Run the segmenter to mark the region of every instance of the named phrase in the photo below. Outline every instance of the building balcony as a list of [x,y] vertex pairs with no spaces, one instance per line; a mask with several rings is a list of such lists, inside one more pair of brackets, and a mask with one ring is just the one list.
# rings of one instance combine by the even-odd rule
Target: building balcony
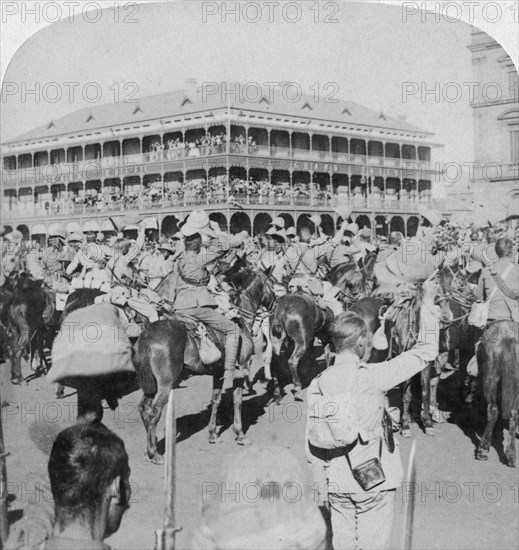
[[284,160],[289,162],[288,166],[293,170],[311,170],[327,172],[336,172],[332,165],[350,165],[354,167],[366,167],[367,172],[373,167],[428,172],[433,171],[434,167],[430,161],[394,158],[351,153],[291,148],[263,145],[250,146],[238,143],[229,143],[217,146],[171,149],[119,156],[113,156],[95,159],[90,159],[69,163],[57,163],[13,170],[3,169],[2,182],[4,188],[44,185],[111,178],[115,178],[177,170],[182,171],[185,165],[204,167],[209,158],[220,157],[224,166],[229,155],[246,159],[255,158],[262,158],[268,161]]
[[[19,220],[44,221],[54,219],[70,219],[76,217],[105,217],[130,211],[153,212],[189,211],[198,208],[215,209],[272,210],[314,210],[330,212],[339,206],[348,206],[357,212],[404,213],[417,213],[419,207],[432,205],[430,195],[420,199],[400,199],[395,195],[352,196],[351,200],[338,195],[298,196],[263,194],[231,193],[228,197],[224,191],[202,194],[186,193],[170,193],[153,197],[143,195],[139,196],[124,197],[108,202],[89,203],[78,204],[71,201],[57,201],[44,204],[39,203],[21,204],[3,204],[0,212],[3,220],[7,222]],[[444,211],[461,211],[466,209],[460,205],[434,201],[434,208],[439,208]]]

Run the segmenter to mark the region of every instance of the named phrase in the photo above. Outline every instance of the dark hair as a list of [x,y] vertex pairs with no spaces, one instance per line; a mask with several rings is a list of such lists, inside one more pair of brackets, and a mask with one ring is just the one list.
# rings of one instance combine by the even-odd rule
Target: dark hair
[[363,318],[356,314],[351,312],[345,312],[336,317],[331,326],[330,330],[333,342],[337,353],[340,353],[346,350],[353,349],[361,337],[367,337],[368,329]]
[[54,442],[48,464],[48,470],[52,494],[59,519],[67,523],[78,518],[84,518],[91,521],[107,489],[118,476],[125,480],[130,474],[128,459],[123,440],[102,424],[94,423],[78,423],[60,432]]
[[513,254],[513,241],[507,237],[502,237],[496,240],[495,247],[496,255],[500,258],[507,257],[511,257]]

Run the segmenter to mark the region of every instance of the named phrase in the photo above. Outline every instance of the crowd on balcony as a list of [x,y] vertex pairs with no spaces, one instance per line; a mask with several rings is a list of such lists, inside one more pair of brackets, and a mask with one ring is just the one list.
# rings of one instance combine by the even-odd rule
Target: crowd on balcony
[[[151,161],[172,160],[181,158],[207,156],[226,152],[227,148],[227,135],[222,132],[212,135],[209,133],[198,139],[184,141],[179,138],[168,140],[165,145],[158,140],[151,144],[149,152],[149,157]],[[230,138],[229,143],[229,149],[231,153],[244,154],[254,154],[257,149],[256,141],[250,136],[246,139],[245,135],[241,134],[239,136]]]

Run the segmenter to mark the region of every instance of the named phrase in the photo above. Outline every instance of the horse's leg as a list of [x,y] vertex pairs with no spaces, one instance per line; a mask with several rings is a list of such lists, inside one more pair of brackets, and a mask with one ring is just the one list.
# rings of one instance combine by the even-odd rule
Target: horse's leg
[[266,379],[271,381],[272,377],[271,368],[271,364],[273,352],[273,348],[272,343],[270,337],[270,321],[268,317],[266,317],[262,324],[262,332],[265,337],[266,341],[266,347],[263,353],[263,357],[264,373]]
[[[146,456],[148,461],[158,465],[163,464],[165,458],[157,453],[157,438],[156,434],[157,426],[161,417],[162,412],[169,398],[170,386],[159,386],[157,393],[153,399],[149,399],[146,403],[147,406],[144,413],[147,418],[147,422],[143,419],[147,433],[147,447]],[[141,402],[141,406],[144,400],[144,398]]]
[[16,385],[20,385],[23,380],[22,374],[21,359],[21,354],[17,351],[10,353],[11,373],[11,380],[12,384]]
[[[498,417],[497,394],[497,388],[498,382],[496,374],[493,372],[493,377],[486,375],[484,381],[484,393],[487,406],[487,420],[485,430],[480,442],[476,455],[477,460],[488,460],[488,456],[494,429]],[[487,358],[488,362],[492,360],[491,358]],[[493,369],[489,368],[490,373]]]
[[242,420],[243,387],[243,378],[238,378],[233,381],[233,396],[234,418],[233,430],[237,437],[237,443],[246,446],[251,444],[250,438],[243,433]]
[[294,397],[296,401],[303,401],[302,392],[302,386],[297,369],[300,361],[304,355],[306,351],[307,347],[307,343],[302,337],[300,340],[296,340],[294,349],[292,354],[288,361],[289,367],[294,385]]
[[403,389],[403,394],[402,398],[403,402],[402,411],[402,422],[401,433],[403,437],[408,438],[411,436],[410,423],[411,418],[410,415],[410,408],[412,397],[412,388],[411,379],[404,382]]
[[209,425],[209,443],[215,443],[218,439],[217,431],[216,429],[217,415],[220,402],[221,401],[222,391],[224,381],[220,374],[214,374],[213,377],[213,387],[211,403],[211,413]]
[[279,381],[279,365],[280,357],[275,354],[272,355],[271,370],[271,375],[272,377],[269,385],[271,389],[274,402],[278,405],[280,404],[282,397],[281,393],[281,389]]
[[505,452],[507,463],[510,467],[517,467],[517,458],[515,440],[515,436],[518,425],[518,411],[511,409],[508,430],[508,443]]
[[435,430],[434,428],[430,410],[431,404],[431,362],[429,362],[427,367],[421,371],[422,400],[423,408],[423,414],[422,418],[426,435],[435,435]]

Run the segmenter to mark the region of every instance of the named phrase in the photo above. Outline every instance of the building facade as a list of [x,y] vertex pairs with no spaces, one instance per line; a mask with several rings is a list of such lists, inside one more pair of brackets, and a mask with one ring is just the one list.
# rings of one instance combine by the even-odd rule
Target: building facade
[[2,222],[21,231],[26,238],[44,239],[51,223],[62,222],[69,231],[112,231],[112,221],[134,209],[146,217],[150,235],[171,234],[178,224],[193,208],[205,208],[224,230],[262,232],[276,215],[285,217],[287,226],[300,226],[311,213],[321,213],[325,232],[332,233],[340,219],[341,207],[352,206],[357,223],[383,235],[394,229],[413,236],[417,226],[419,206],[430,206],[432,182],[441,177],[431,160],[431,150],[439,145],[433,142],[431,133],[349,101],[328,101],[318,97],[288,95],[289,83],[275,89],[256,88],[253,101],[249,99],[253,92],[239,84],[222,83],[208,87],[187,79],[185,89],[129,102],[85,108],[2,144]]
[[471,104],[474,118],[475,166],[473,178],[473,189],[476,205],[481,205],[489,211],[503,212],[507,210],[507,214],[518,213],[519,203],[519,77],[517,69],[509,55],[499,43],[482,31],[474,28],[469,49],[472,53],[473,74],[475,85]]

